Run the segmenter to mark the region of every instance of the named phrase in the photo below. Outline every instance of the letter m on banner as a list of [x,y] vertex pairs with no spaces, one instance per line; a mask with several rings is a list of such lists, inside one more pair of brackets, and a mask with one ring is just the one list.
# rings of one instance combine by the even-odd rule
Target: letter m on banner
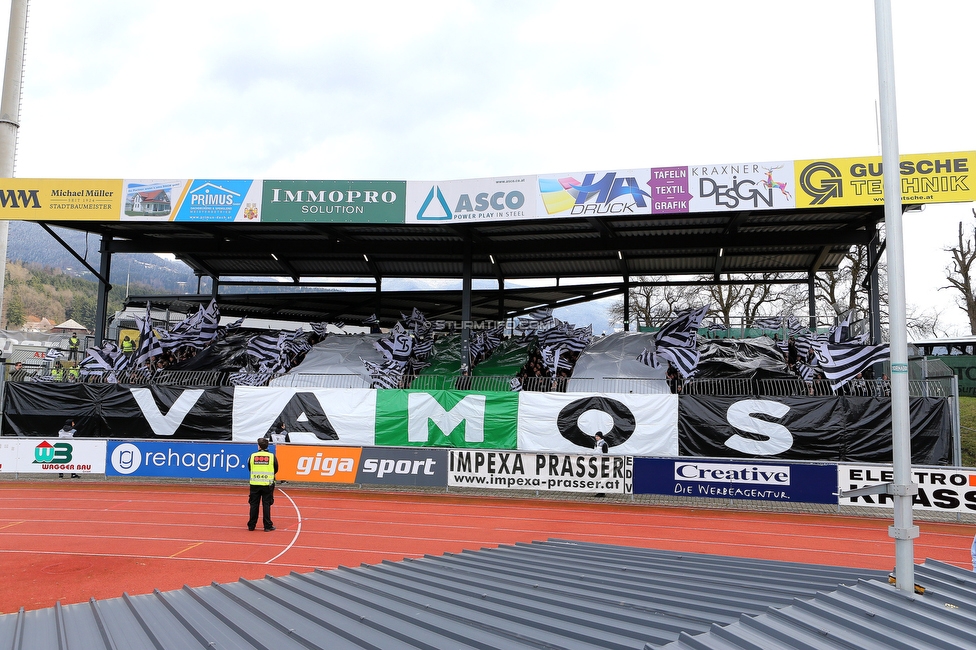
[[402,446],[428,446],[513,449],[517,446],[517,421],[518,399],[516,393],[476,393],[452,391],[411,391],[395,390],[377,390],[375,443],[379,445]]

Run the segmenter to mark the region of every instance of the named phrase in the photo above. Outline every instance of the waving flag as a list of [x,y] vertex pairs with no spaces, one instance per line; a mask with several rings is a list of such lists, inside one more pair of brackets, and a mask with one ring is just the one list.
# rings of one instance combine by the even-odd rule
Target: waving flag
[[782,316],[776,316],[774,317],[766,317],[755,320],[753,324],[756,328],[764,330],[779,330],[782,326]]
[[133,366],[138,366],[146,364],[154,357],[159,356],[163,354],[163,350],[160,340],[153,329],[152,324],[150,304],[147,302],[145,318],[141,318],[137,316],[135,318],[140,334],[140,338],[139,347],[133,355],[129,365]]
[[888,359],[890,355],[888,344],[874,345],[851,345],[835,344],[827,342],[814,349],[825,377],[835,390],[853,379],[873,364]]

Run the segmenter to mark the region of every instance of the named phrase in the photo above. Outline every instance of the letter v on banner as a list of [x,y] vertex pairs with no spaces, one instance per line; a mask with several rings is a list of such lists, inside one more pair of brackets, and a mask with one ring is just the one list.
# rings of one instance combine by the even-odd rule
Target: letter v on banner
[[170,407],[166,415],[162,414],[156,402],[150,389],[140,388],[129,388],[132,394],[153,431],[158,436],[173,436],[189,412],[204,393],[204,390],[185,390]]
[[449,436],[464,421],[464,439],[466,443],[479,443],[484,441],[484,427],[486,400],[485,395],[467,395],[449,410],[442,407],[432,395],[425,393],[410,393],[408,399],[408,441],[413,442],[427,442],[429,437],[428,422],[432,422],[445,436]]

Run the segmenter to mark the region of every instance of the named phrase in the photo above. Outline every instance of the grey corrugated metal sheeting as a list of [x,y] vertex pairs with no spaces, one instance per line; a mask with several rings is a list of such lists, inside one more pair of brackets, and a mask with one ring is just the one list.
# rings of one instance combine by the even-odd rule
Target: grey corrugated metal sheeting
[[[677,647],[696,647],[697,638],[720,639],[712,625],[740,626],[774,607],[798,608],[795,599],[830,600],[834,609],[843,611],[844,593],[871,590],[877,620],[910,621],[897,607],[911,609],[885,582],[885,572],[651,550],[626,547],[553,540],[544,542],[302,574],[109,599],[0,616],[0,648],[43,650],[153,649],[161,650],[193,648],[286,650],[304,648],[496,648],[637,649],[657,647],[679,639]],[[973,583],[956,585],[953,597],[962,609],[942,612],[933,630],[962,614],[973,618]],[[847,621],[846,615],[835,615],[836,622],[822,622],[832,633]],[[786,634],[806,634],[806,628],[798,623],[783,626]],[[840,584],[858,585],[836,592]],[[781,647],[777,644],[740,647]]]
[[892,649],[916,650],[953,648],[968,649],[976,648],[976,573],[932,560],[928,560],[915,569],[916,588],[924,587],[924,594],[907,594],[880,580],[866,580],[828,592],[819,592],[812,598],[801,598],[788,607],[774,608],[759,616],[744,615],[735,624],[713,628],[705,634],[683,633],[678,640],[663,646],[667,650],[713,650],[782,648],[887,650]]

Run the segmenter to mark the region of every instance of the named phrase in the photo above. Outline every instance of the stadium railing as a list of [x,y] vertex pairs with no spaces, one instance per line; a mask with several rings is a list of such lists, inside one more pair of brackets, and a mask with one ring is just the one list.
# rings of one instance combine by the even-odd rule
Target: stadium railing
[[[837,395],[875,397],[888,397],[891,393],[890,381],[879,379],[856,379],[835,390],[827,381],[820,379],[810,382],[797,378],[764,379],[720,378],[702,378],[686,382],[634,377],[572,378],[531,377],[522,379],[520,387],[514,387],[512,376],[422,375],[404,375],[394,387],[424,390],[463,390],[497,392],[520,390],[528,392],[581,392],[657,394],[670,392],[691,395],[779,397],[817,396],[824,397]],[[143,371],[124,371],[118,374],[116,383],[127,385],[209,386],[231,386],[230,373],[223,371],[182,371],[160,370],[151,375]],[[370,387],[369,378],[358,374],[296,374],[275,378],[272,385],[307,388],[357,388]],[[951,376],[929,379],[910,379],[909,394],[913,397],[952,397]],[[77,379],[66,377],[63,382],[105,383],[109,381],[105,375],[91,374]],[[32,377],[25,377],[26,382],[37,381]]]

